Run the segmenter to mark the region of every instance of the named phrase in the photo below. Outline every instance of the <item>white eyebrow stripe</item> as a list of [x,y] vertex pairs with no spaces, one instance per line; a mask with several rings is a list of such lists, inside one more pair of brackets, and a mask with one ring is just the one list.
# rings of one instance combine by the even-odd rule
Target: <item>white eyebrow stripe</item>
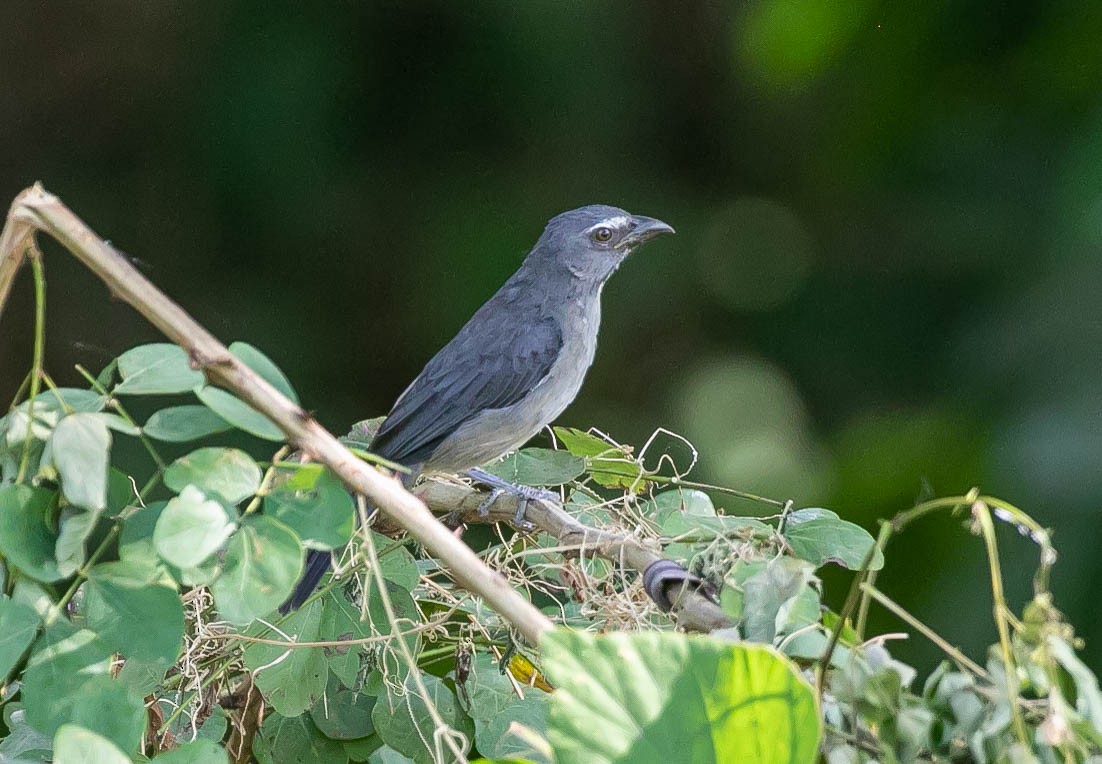
[[596,225],[587,230],[592,231],[599,227],[608,227],[616,229],[626,228],[631,222],[631,217],[621,215],[609,218]]

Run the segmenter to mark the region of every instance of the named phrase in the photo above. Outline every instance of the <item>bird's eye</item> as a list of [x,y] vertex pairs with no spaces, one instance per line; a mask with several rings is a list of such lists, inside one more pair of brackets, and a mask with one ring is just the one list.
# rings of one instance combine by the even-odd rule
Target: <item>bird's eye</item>
[[600,243],[607,243],[613,238],[613,232],[610,228],[602,226],[594,230],[591,238]]

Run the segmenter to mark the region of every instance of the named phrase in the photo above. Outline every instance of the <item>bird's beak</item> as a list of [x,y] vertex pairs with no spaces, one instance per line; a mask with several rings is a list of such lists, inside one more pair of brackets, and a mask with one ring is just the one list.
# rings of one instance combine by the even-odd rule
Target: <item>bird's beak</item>
[[621,241],[621,246],[633,247],[662,234],[674,234],[675,230],[668,224],[660,220],[643,216],[633,216],[634,227]]

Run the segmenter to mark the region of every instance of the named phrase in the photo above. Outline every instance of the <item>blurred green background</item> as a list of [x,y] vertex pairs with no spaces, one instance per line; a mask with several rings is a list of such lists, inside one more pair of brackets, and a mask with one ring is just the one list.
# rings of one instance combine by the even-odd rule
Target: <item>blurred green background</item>
[[[696,477],[838,511],[868,527],[922,497],[962,493],[975,484],[1022,507],[1056,530],[1058,599],[1088,640],[1088,661],[1102,664],[1102,615],[1092,594],[1102,582],[1102,397],[1097,380],[1102,369],[1102,10],[1082,2],[748,0],[741,2],[392,2],[324,4],[276,13],[265,3],[7,4],[0,36],[0,198],[39,178],[223,340],[245,339],[268,352],[294,380],[306,406],[335,431],[385,410],[427,359],[518,264],[549,216],[584,203],[604,202],[667,220],[680,231],[630,260],[607,288],[601,347],[584,391],[560,423],[598,427],[637,445],[661,425],[687,435],[703,453]],[[883,588],[973,654],[995,639],[981,542],[942,517],[915,528],[891,547]],[[55,247],[47,261],[50,284],[48,368],[63,382],[75,383],[74,362],[98,369],[121,350],[159,335]],[[13,395],[30,360],[30,286],[24,277],[0,331],[0,395]],[[1004,528],[1004,559],[1016,605],[1027,592],[1037,549]],[[918,637],[893,649],[928,671],[937,653]],[[902,625],[884,615],[874,625],[895,631]],[[829,576],[833,601],[847,579]],[[756,508],[724,501],[730,512]]]

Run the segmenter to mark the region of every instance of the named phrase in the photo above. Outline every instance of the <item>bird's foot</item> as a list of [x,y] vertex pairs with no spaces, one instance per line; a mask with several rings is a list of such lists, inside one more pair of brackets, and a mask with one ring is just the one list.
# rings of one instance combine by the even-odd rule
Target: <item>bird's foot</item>
[[513,484],[491,473],[476,468],[467,471],[466,475],[474,480],[491,488],[491,492],[479,507],[479,513],[484,517],[488,515],[490,507],[501,496],[505,494],[514,495],[517,499],[517,508],[514,518],[514,525],[527,530],[532,528],[532,524],[524,518],[529,501],[558,501],[561,497],[556,493],[535,487]]

